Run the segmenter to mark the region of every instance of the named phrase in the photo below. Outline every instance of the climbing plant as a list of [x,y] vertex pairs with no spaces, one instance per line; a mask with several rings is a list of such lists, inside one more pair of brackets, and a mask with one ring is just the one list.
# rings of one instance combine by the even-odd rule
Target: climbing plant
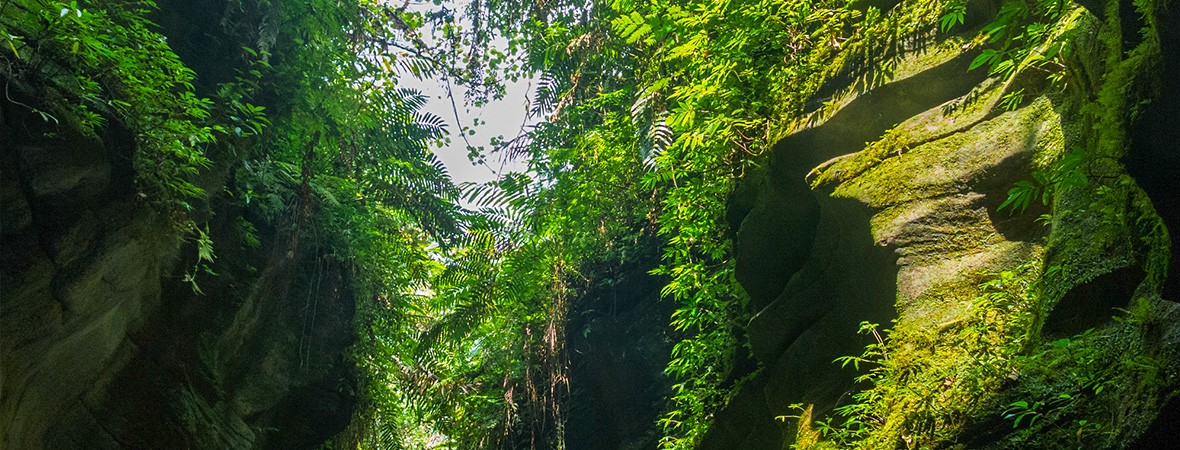
[[[726,208],[740,178],[766,164],[766,150],[785,135],[822,122],[846,100],[890,80],[899,56],[967,24],[968,4],[961,0],[878,2],[847,0],[606,0],[597,2],[500,0],[416,3],[367,0],[237,0],[226,2],[208,33],[226,44],[210,61],[169,43],[152,0],[88,1],[11,0],[0,2],[0,69],[7,101],[51,127],[69,127],[95,139],[114,129],[129,131],[136,198],[165,214],[192,249],[183,277],[198,293],[227,263],[210,231],[215,214],[231,214],[236,239],[280,267],[313,257],[345,266],[358,299],[352,360],[360,370],[360,408],[336,445],[353,448],[564,448],[570,383],[564,331],[572,307],[591,287],[650,245],[663,246],[662,261],[650,274],[666,281],[660,295],[677,306],[667,325],[676,342],[666,374],[673,379],[672,395],[659,422],[663,449],[696,447],[749,371],[738,367],[749,351],[740,331],[751,317],[738,281]],[[1036,292],[1022,271],[983,275],[969,316],[932,331],[864,326],[877,342],[845,363],[872,365],[855,402],[801,430],[799,443],[883,448],[902,440],[917,446],[948,443],[978,406],[961,400],[995,388],[1022,365]],[[475,162],[494,156],[517,160],[525,168],[484,184],[455,185],[431,147],[472,131],[425,111],[426,96],[405,86],[407,78],[438,82],[452,95],[452,112],[502,97],[507,80],[535,81],[528,112],[538,123],[485,149],[467,145]],[[962,43],[981,52],[971,64],[1011,84],[1024,73],[1044,73],[1058,88],[1068,81],[1071,36],[1058,32],[1079,16],[1068,1],[1002,1],[997,18]],[[1015,428],[1076,418],[1054,413],[1056,406],[1080,396],[1097,397],[1114,376],[1103,372],[1100,380],[1081,380],[1054,399],[1037,392],[1007,405]],[[1047,204],[1053,190],[1077,186],[1078,157],[1068,155],[1053,169],[1015,187],[999,209],[1025,210],[1036,198]],[[1060,355],[1070,342],[1041,350],[1041,362],[1076,356],[1084,366],[1105,355]],[[890,345],[900,339],[931,344],[927,353],[897,352]],[[1078,419],[1079,436],[1105,436],[1092,419]],[[1016,109],[1026,88],[1014,85],[1001,106]],[[911,395],[913,388],[942,393],[935,401]],[[1132,366],[1149,378],[1154,361]],[[907,405],[907,416],[894,418],[897,403]]]
[[[13,0],[0,4],[0,35],[5,41],[5,51],[0,58],[0,73],[6,81],[6,100],[38,114],[47,124],[75,129],[95,137],[107,122],[114,121],[132,131],[136,148],[134,159],[138,189],[145,198],[173,215],[179,226],[185,211],[192,208],[191,201],[204,193],[193,181],[194,175],[211,164],[206,153],[218,134],[224,134],[227,128],[211,119],[211,100],[195,96],[193,84],[195,73],[183,64],[159,33],[151,28],[146,16],[155,5],[150,0],[122,2],[66,2],[31,0]],[[42,87],[34,98],[22,100],[13,98],[13,82]]]
[[[856,8],[845,2],[761,1],[696,2],[631,2],[622,0],[584,5],[547,3],[545,7],[500,3],[494,6],[520,7],[526,20],[488,19],[524,36],[518,48],[539,79],[532,112],[548,119],[522,139],[499,150],[530,161],[530,175],[499,187],[514,193],[509,204],[531,207],[542,223],[583,223],[609,209],[608,203],[584,202],[597,198],[613,200],[613,205],[646,205],[599,224],[600,234],[609,236],[616,225],[653,220],[666,247],[664,264],[653,272],[670,280],[662,294],[680,305],[670,324],[686,338],[675,347],[668,374],[676,379],[675,396],[662,423],[666,448],[689,448],[698,441],[733,386],[733,363],[745,350],[734,333],[747,318],[741,289],[734,279],[732,256],[724,216],[726,200],[738,177],[757,162],[764,149],[818,108],[811,102],[827,81],[837,76],[856,76],[860,89],[869,89],[887,76],[891,58],[898,53],[901,38],[922,29],[936,29],[944,9],[940,4],[910,3],[886,12],[874,7]],[[641,202],[610,195],[611,191],[558,203],[548,202],[605,179],[626,185],[628,180],[644,180],[636,191],[652,192]],[[598,165],[584,173],[578,161],[608,151],[638,159],[624,166]],[[578,234],[567,231],[537,235],[561,241],[576,261],[594,252],[566,244]],[[521,217],[500,205],[492,205],[491,220],[507,224]],[[488,17],[502,13],[489,8]]]

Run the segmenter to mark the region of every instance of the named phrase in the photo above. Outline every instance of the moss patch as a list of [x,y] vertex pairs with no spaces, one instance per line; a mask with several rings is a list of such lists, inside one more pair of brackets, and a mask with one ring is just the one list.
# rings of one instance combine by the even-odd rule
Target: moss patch
[[[900,155],[884,159],[863,174],[844,181],[835,188],[833,196],[855,198],[871,206],[881,208],[912,201],[933,198],[947,193],[961,191],[991,170],[1000,168],[1008,158],[1030,158],[1030,150],[1040,148],[1051,150],[1054,142],[1059,142],[1060,127],[1052,124],[1061,122],[1048,100],[1042,97],[1027,108],[1003,114],[992,120],[980,124],[964,132],[922,145],[909,151],[899,150]],[[852,173],[857,171],[845,169],[845,165],[863,164],[860,158],[874,159],[882,155],[882,149],[892,149],[900,139],[888,135],[857,157],[829,166],[828,170]]]

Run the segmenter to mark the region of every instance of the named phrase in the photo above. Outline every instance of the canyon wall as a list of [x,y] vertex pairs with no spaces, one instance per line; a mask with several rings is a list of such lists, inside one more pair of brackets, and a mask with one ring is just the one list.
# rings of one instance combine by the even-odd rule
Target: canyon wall
[[[914,357],[912,378],[934,371],[936,348],[977,319],[971,310],[991,291],[988,282],[1003,273],[1035,283],[1036,305],[1009,314],[1029,314],[1031,342],[1067,342],[1088,330],[1126,337],[1123,357],[1140,356],[1157,362],[1158,374],[1132,380],[1134,394],[1115,399],[1095,395],[1092,403],[1117,402],[1139,411],[1119,417],[1120,447],[1144,442],[1174,419],[1165,404],[1175,394],[1180,311],[1176,306],[1174,242],[1165,228],[1177,229],[1172,189],[1176,186],[1176,141],[1164,137],[1178,128],[1173,82],[1178,51],[1174,28],[1144,22],[1130,2],[1099,4],[1099,15],[1077,7],[1055,32],[1072,34],[1067,86],[1048,84],[1043,73],[1023,70],[1008,80],[987,76],[985,69],[967,70],[980,51],[970,43],[978,28],[956,35],[914,37],[896,59],[895,71],[879,86],[855,85],[865,78],[847,77],[848,94],[836,97],[776,145],[763,160],[763,169],[746,177],[730,203],[730,222],[735,234],[737,275],[750,299],[749,345],[758,366],[719,414],[700,448],[780,449],[799,442],[818,419],[845,420],[832,410],[855,402],[855,394],[874,385],[856,379],[870,368],[841,367],[836,358],[859,355],[881,335],[857,333],[863,321],[894,329],[886,345],[889,358]],[[1044,375],[1013,373],[1010,382],[993,387],[984,398],[964,399],[989,406],[955,422],[964,424],[950,441],[973,448],[1054,448],[1053,439],[1068,439],[1069,424],[1031,439],[1001,419],[1007,405],[1049,384]],[[1081,159],[1083,183],[1056,186],[1049,206],[1035,200],[1023,211],[1000,209],[1014,184],[1052,171],[1065,158]],[[919,410],[899,400],[874,426],[910,429]],[[946,376],[945,385],[922,396],[950,395],[956,377]],[[1132,330],[1122,315],[1132,309],[1144,327]],[[909,446],[902,430],[898,441],[884,445]],[[1072,405],[1050,412],[1070,417]]]

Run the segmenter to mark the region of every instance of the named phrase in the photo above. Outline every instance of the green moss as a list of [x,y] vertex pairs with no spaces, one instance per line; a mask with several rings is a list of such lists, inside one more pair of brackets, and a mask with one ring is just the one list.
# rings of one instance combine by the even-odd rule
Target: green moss
[[[1017,361],[1013,386],[991,401],[990,409],[1005,411],[1002,424],[1011,432],[979,448],[1122,448],[1132,441],[1149,426],[1168,395],[1170,375],[1175,369],[1176,344],[1163,342],[1158,331],[1172,327],[1177,318],[1174,305],[1140,299],[1126,314],[1107,326],[1040,345]],[[995,423],[995,419],[985,416],[977,418],[978,423]],[[1022,414],[1026,415],[1018,425],[1015,420]]]
[[[838,426],[822,421],[816,424],[828,437],[828,443],[843,448],[881,449],[886,448],[941,448],[953,443],[962,429],[977,415],[986,413],[988,404],[984,400],[995,395],[1009,377],[1026,342],[1035,303],[1032,297],[1036,266],[1024,266],[1017,271],[976,275],[970,280],[930,292],[931,298],[938,298],[956,313],[939,323],[903,319],[863,356],[849,361],[876,365],[862,381],[872,382],[872,387],[856,395],[856,403],[840,408],[844,423]],[[810,447],[804,442],[802,448],[825,448],[821,446]],[[809,426],[805,424],[800,426],[805,434]]]
[[[884,207],[917,200],[936,197],[960,191],[964,188],[963,184],[985,175],[988,170],[999,166],[1006,158],[1031,156],[1025,153],[1043,147],[1039,152],[1061,152],[1052,145],[1061,141],[1060,134],[1059,118],[1046,98],[1040,98],[1027,108],[1003,114],[963,132],[921,145],[909,151],[899,151],[900,155],[884,159],[862,174],[846,180],[834,189],[834,196],[858,199],[873,207]],[[870,147],[859,156],[840,161],[825,170],[847,174],[858,173],[857,166],[866,165],[896,148],[899,139],[890,134]]]
[[[1127,127],[1144,98],[1151,98],[1157,89],[1159,48],[1154,25],[1158,6],[1139,1],[1136,5],[1147,26],[1144,30],[1121,30],[1117,2],[1107,2],[1107,19],[1096,36],[1094,51],[1075,60],[1071,70],[1099,83],[1095,86],[1080,86],[1095,96],[1076,95],[1064,105],[1066,120],[1076,125],[1064,133],[1067,147],[1084,152],[1086,183],[1062,186],[1055,196],[1045,275],[1040,292],[1043,315],[1054,309],[1065,294],[1098,277],[1124,268],[1139,267],[1147,274],[1128,301],[1128,313],[1106,324],[1073,337],[1042,344],[1019,361],[1020,381],[997,398],[990,409],[1006,409],[1011,420],[1021,413],[1040,419],[1033,424],[1029,419],[986,448],[1060,448],[1063,444],[1079,448],[1119,448],[1128,445],[1149,426],[1175,384],[1166,374],[1174,372],[1176,345],[1162,330],[1176,328],[1176,306],[1159,301],[1159,291],[1167,265],[1169,246],[1168,232],[1147,198],[1119,161],[1127,149]],[[1139,32],[1145,37],[1139,45],[1125,54],[1122,47],[1124,33]],[[980,424],[995,419],[979,417]]]
[[[1148,1],[1135,2],[1146,29],[1122,31],[1117,2],[1109,1],[1105,23],[1076,11],[1060,23],[1073,27],[1072,42],[1077,48],[1067,72],[1071,74],[1064,92],[1039,96],[1016,111],[997,114],[994,100],[1004,93],[1036,86],[1031,75],[1018,75],[1002,86],[990,87],[963,110],[912,118],[856,154],[827,162],[811,175],[812,186],[830,188],[834,195],[856,199],[883,210],[873,218],[874,237],[879,243],[898,245],[904,272],[911,278],[934,280],[908,293],[899,282],[899,319],[887,337],[853,362],[877,364],[867,388],[836,418],[798,424],[799,448],[1122,448],[1150,427],[1163,403],[1175,393],[1179,343],[1174,338],[1179,308],[1160,299],[1160,288],[1167,270],[1170,242],[1166,228],[1143,191],[1125,172],[1120,160],[1127,148],[1127,129],[1142,103],[1158,91],[1159,43],[1154,27],[1162,6]],[[952,210],[982,175],[1010,158],[1024,158],[1015,166],[1031,170],[1053,171],[1068,150],[1082,152],[1083,183],[1062,183],[1053,198],[1051,230],[1044,251],[1036,244],[1022,248],[983,227],[973,226],[970,216],[948,217],[939,210]],[[1124,312],[1097,327],[1063,340],[1042,337],[1045,320],[1066,294],[1099,277],[1126,268],[1141,268],[1145,276],[1126,300]],[[993,275],[968,269],[973,254],[1000,258],[991,265],[1010,268]],[[1127,32],[1142,32],[1143,41],[1124,53],[1121,39]],[[906,229],[921,221],[926,241],[906,240]],[[940,238],[938,229],[959,224],[959,238]],[[981,113],[965,128],[960,121]],[[938,275],[913,274],[922,269]]]
[[1052,267],[1059,267],[1060,271],[1045,288],[1046,301],[1052,304],[1072,288],[1093,279],[1097,276],[1135,264],[1132,241],[1128,233],[1125,207],[1130,186],[1123,184],[1122,188],[1102,186],[1084,186],[1061,191],[1055,197],[1053,231],[1049,238],[1048,264]]
[[916,51],[882,61],[876,70],[865,71],[845,88],[834,94],[816,110],[802,116],[795,122],[784,128],[783,137],[806,129],[820,126],[835,114],[864,94],[879,86],[904,80],[945,63],[963,54],[968,45],[961,36],[953,36]]
[[[1136,5],[1146,24],[1144,30],[1123,30],[1120,25],[1118,3],[1112,1],[1107,3],[1107,21],[1096,34],[1095,50],[1102,50],[1076,59],[1071,70],[1076,73],[1098,74],[1100,84],[1085,90],[1097,91],[1093,98],[1080,97],[1066,120],[1082,124],[1067,135],[1067,146],[1084,152],[1089,183],[1064,187],[1055,197],[1053,231],[1050,237],[1049,265],[1060,267],[1061,271],[1055,282],[1046,285],[1047,302],[1054,302],[1071,289],[1100,275],[1135,264],[1143,264],[1157,290],[1166,266],[1166,258],[1159,256],[1168,250],[1167,232],[1145,195],[1133,180],[1125,174],[1121,159],[1127,148],[1127,127],[1145,98],[1150,98],[1158,92],[1159,47],[1158,34],[1154,28],[1157,5],[1142,1]],[[1129,32],[1141,32],[1144,38],[1138,46],[1125,53],[1122,49],[1123,35]]]
[[999,91],[995,89],[995,80],[989,78],[981,86],[964,96],[947,103],[942,107],[911,118],[887,132],[878,140],[867,145],[865,149],[859,152],[837,158],[820,165],[809,175],[809,181],[813,188],[836,185],[844,181],[855,177],[877,166],[888,158],[900,156],[914,147],[961,132],[983,120],[999,100]]
[[[1134,225],[1133,234],[1139,237],[1139,249],[1140,257],[1144,262],[1146,277],[1143,288],[1149,293],[1159,293],[1169,269],[1171,250],[1171,241],[1169,232],[1147,195],[1142,189],[1134,189],[1131,194],[1131,218],[1128,222]],[[1178,300],[1172,297],[1167,300]]]

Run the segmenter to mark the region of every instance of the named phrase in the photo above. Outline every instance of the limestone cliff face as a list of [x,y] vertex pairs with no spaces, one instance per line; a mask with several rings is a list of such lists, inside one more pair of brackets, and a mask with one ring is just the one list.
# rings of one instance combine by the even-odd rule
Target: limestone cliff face
[[[735,233],[738,278],[749,295],[752,317],[747,329],[752,353],[761,370],[743,384],[719,415],[700,448],[782,449],[795,441],[800,411],[790,405],[806,405],[815,419],[826,416],[867,385],[854,383],[857,371],[832,362],[840,356],[859,355],[872,338],[857,334],[859,322],[881,323],[898,331],[890,344],[906,348],[927,345],[908,330],[923,330],[927,337],[970,321],[972,299],[982,296],[981,279],[987,274],[1036,266],[1053,273],[1042,275],[1033,334],[1045,342],[1094,328],[1119,330],[1116,309],[1139,304],[1153,332],[1125,331],[1144,346],[1125,348],[1163,362],[1163,380],[1121,400],[1144,410],[1120,424],[1124,447],[1139,439],[1180,385],[1175,373],[1180,321],[1176,293],[1163,288],[1169,257],[1168,234],[1152,203],[1170,205],[1175,195],[1163,193],[1167,170],[1141,170],[1151,180],[1144,190],[1120,163],[1162,132],[1147,130],[1175,129],[1177,118],[1154,113],[1152,125],[1128,132],[1142,100],[1152,101],[1159,85],[1161,61],[1178,61],[1177,42],[1132,19],[1111,17],[1112,2],[1102,20],[1079,8],[1069,23],[1077,32],[1071,71],[1078,77],[1064,90],[1047,88],[1041,75],[1024,73],[1004,82],[966,68],[977,53],[955,36],[914,45],[900,57],[891,82],[839,99],[834,110],[817,112],[811,123],[780,141],[766,158],[765,171],[748,176],[731,201],[730,220]],[[1020,215],[998,210],[1015,182],[1027,179],[1071,151],[1084,152],[1091,187],[1061,188],[1054,196],[1052,208],[1035,204]],[[1002,385],[994,393],[991,412],[971,419],[959,443],[970,448],[1011,446],[1012,422],[997,421],[1006,403],[1028,394],[1037,377],[1012,375],[1015,385]],[[898,405],[881,427],[908,427],[907,406]],[[1024,438],[1024,448],[1056,448],[1049,438]],[[1006,94],[1021,91],[1030,93],[1015,107],[1000,106]],[[1176,172],[1174,160],[1155,149],[1156,159]],[[1050,224],[1035,222],[1040,215],[1053,212]],[[1150,141],[1145,150],[1176,145]],[[1146,39],[1133,41],[1143,27]]]
[[[260,230],[264,245],[254,250],[237,237],[233,223],[243,214],[213,197],[210,205],[195,213],[208,217],[219,260],[217,275],[197,279],[205,295],[197,295],[183,277],[193,266],[197,250],[136,193],[130,163],[133,142],[112,125],[101,139],[86,138],[46,122],[24,108],[4,102],[0,123],[0,290],[0,448],[313,448],[346,426],[353,408],[351,366],[344,358],[352,335],[353,300],[345,269],[310,250],[289,247],[275,230]],[[212,193],[224,180],[205,180]],[[14,86],[10,95],[20,95],[20,86]]]

